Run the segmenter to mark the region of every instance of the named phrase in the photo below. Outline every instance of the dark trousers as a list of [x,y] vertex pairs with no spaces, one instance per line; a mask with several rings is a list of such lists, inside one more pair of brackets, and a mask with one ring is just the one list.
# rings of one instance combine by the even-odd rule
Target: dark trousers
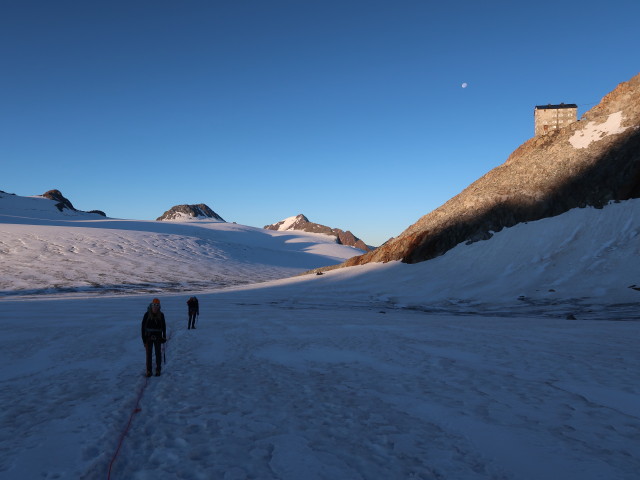
[[197,315],[195,312],[189,312],[188,329],[195,328],[195,324]]
[[148,340],[146,344],[146,367],[148,372],[152,371],[152,351],[155,347],[156,367],[157,371],[161,369],[161,359],[162,361],[161,352],[161,342],[158,340],[154,341]]

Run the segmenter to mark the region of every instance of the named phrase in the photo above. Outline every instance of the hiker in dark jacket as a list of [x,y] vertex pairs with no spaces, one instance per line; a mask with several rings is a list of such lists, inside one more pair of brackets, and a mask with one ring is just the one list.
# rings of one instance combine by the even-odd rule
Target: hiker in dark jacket
[[199,314],[199,304],[198,300],[195,296],[191,296],[187,302],[188,308],[188,329],[195,328],[196,318]]
[[155,348],[156,364],[156,376],[159,376],[161,372],[161,345],[166,342],[166,326],[164,314],[160,310],[160,299],[154,298],[143,318],[141,326],[141,336],[146,352],[146,374],[149,378],[152,374],[152,349]]

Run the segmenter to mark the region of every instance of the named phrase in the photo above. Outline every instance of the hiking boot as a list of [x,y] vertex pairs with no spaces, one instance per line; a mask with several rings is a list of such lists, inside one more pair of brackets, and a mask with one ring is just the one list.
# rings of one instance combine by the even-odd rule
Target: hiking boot
[[149,369],[146,373],[146,374],[147,377],[151,377],[152,375],[152,373]]
[[161,372],[161,370],[160,369],[156,369],[155,376],[160,376]]

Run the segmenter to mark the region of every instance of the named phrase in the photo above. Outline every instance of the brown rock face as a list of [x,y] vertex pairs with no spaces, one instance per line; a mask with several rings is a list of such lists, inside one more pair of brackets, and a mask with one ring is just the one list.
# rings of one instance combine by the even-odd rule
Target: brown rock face
[[348,260],[342,266],[398,260],[408,263],[420,262],[441,255],[459,243],[489,238],[493,232],[520,223],[557,215],[577,207],[593,206],[600,207],[611,201],[640,197],[640,74],[628,82],[622,83],[578,121],[552,133],[530,139],[513,152],[504,164],[492,170],[440,207],[421,218],[400,235],[374,251]]
[[320,233],[330,235],[337,237],[337,242],[342,245],[353,246],[364,251],[371,251],[371,248],[349,231],[344,231],[340,229],[327,227],[316,223],[310,222],[306,216],[300,214],[290,220],[285,226],[285,220],[276,223],[262,227],[271,230],[296,230],[314,233]]

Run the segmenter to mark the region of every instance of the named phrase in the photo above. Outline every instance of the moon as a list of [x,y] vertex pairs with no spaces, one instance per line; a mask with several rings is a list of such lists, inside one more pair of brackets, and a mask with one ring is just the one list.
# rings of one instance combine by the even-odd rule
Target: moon
[[468,84],[469,83],[463,82],[465,83],[462,83],[461,87],[463,88],[467,88]]

